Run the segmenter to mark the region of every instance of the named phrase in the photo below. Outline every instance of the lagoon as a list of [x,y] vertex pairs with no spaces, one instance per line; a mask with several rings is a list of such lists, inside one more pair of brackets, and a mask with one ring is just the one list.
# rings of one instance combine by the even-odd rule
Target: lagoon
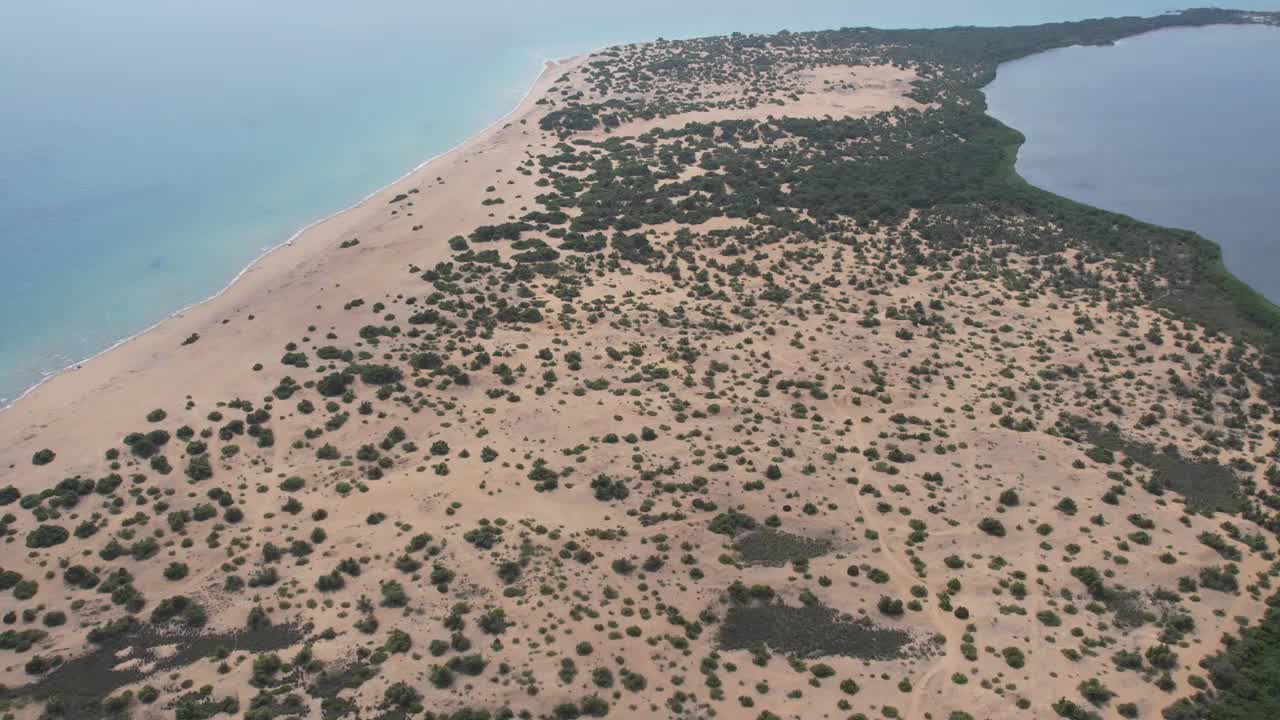
[[1257,26],[1220,26],[1207,28],[1166,30],[1126,39],[1112,47],[1071,47],[1004,64],[986,91],[990,114],[1027,136],[1015,168],[1029,183],[1072,199],[1160,225],[1193,230],[1221,245],[1227,269],[1274,302],[1280,302],[1280,58],[1280,28]]

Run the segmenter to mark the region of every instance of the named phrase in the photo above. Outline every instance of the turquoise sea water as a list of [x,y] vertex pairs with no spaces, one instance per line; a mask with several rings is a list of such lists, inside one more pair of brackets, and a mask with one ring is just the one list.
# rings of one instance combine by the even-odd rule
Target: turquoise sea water
[[1168,9],[1166,2],[1143,0],[899,0],[770,0],[651,0],[642,4],[565,0],[442,3],[423,0],[371,0],[362,4],[329,0],[224,0],[216,3],[134,0],[101,3],[45,0],[0,8],[0,333],[0,399],[11,399],[52,371],[78,361],[221,289],[251,260],[307,223],[349,205],[428,158],[453,146],[509,110],[536,76],[543,60],[620,42],[726,33],[813,29],[855,25],[910,26],[1031,23],[1119,14],[1154,14]]
[[1065,48],[1005,64],[986,91],[990,113],[1028,136],[1017,161],[1017,171],[1031,183],[1067,197],[1162,225],[1191,229],[1222,245],[1226,267],[1272,301],[1280,304],[1280,95],[1280,27],[1219,27],[1167,30],[1126,39],[1113,47]]

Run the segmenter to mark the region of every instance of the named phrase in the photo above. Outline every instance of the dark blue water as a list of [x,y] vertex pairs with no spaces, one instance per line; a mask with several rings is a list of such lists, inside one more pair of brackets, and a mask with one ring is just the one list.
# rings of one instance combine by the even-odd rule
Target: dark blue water
[[1220,27],[1167,30],[1127,39],[1113,47],[1061,49],[1004,65],[986,92],[991,114],[1028,136],[1016,162],[1019,173],[1033,184],[1070,198],[1158,224],[1194,230],[1222,246],[1226,265],[1236,275],[1275,302],[1280,303],[1280,27]]
[[542,60],[619,42],[725,33],[828,28],[849,25],[912,26],[1033,23],[1125,13],[1150,15],[1168,9],[1168,0],[750,0],[607,2],[599,0],[496,0],[455,4],[433,0],[218,0],[212,3],[171,0],[40,0],[0,4],[0,398],[12,398],[51,371],[83,358],[219,290],[251,260],[315,218],[338,211],[480,129],[513,106],[537,74]]

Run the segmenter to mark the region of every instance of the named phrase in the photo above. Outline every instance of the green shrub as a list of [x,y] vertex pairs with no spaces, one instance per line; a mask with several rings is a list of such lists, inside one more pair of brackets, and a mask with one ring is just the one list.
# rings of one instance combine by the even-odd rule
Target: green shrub
[[987,534],[996,537],[1005,537],[1006,531],[1002,523],[998,520],[994,518],[986,517],[979,522],[978,527]]
[[42,524],[28,534],[25,543],[28,548],[43,548],[52,547],[63,543],[70,537],[70,533],[62,526]]

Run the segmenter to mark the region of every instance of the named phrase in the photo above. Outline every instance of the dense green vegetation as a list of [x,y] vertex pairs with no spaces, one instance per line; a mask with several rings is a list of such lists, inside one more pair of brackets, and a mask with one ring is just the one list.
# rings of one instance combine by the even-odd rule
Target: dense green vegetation
[[1263,720],[1280,716],[1280,610],[1271,609],[1261,622],[1247,629],[1238,637],[1225,638],[1227,644],[1223,650],[1202,662],[1213,688],[1195,693],[1189,698],[1180,700],[1162,713],[1167,720]]

